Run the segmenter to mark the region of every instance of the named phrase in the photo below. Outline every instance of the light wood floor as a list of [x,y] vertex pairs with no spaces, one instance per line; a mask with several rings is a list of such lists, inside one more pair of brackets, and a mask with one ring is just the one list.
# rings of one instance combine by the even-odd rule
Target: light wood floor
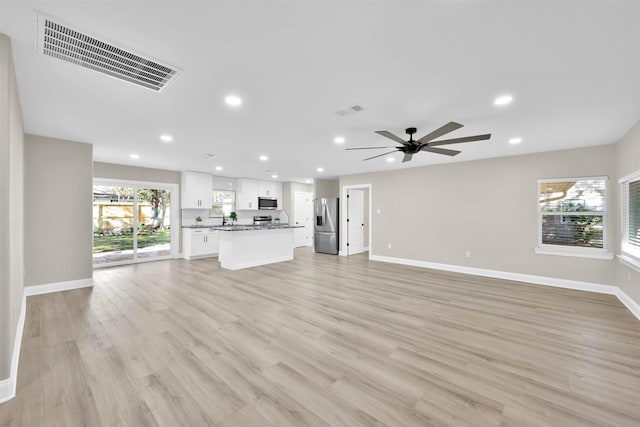
[[174,260],[95,270],[96,287],[28,298],[16,398],[0,406],[0,425],[55,426],[307,426],[640,426],[640,322],[613,296],[539,286],[367,261],[364,256],[344,257],[316,255],[305,249],[296,251],[296,261],[239,271],[221,271],[215,259],[195,261]]

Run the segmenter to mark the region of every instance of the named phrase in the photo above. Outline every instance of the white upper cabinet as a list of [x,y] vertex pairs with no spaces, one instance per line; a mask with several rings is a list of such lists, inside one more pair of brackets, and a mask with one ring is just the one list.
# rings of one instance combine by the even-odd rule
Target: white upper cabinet
[[236,208],[238,210],[257,210],[258,206],[258,181],[254,179],[239,178],[237,181]]
[[256,179],[239,178],[237,181],[237,199],[236,206],[238,210],[258,210],[258,197],[274,197],[278,199],[278,209],[282,209],[282,183],[280,182],[254,180]]
[[181,195],[181,208],[186,209],[210,209],[212,202],[212,176],[208,174],[204,173],[186,171],[182,172]]
[[280,199],[282,195],[282,183],[278,182],[270,181],[258,181],[258,197],[275,197]]

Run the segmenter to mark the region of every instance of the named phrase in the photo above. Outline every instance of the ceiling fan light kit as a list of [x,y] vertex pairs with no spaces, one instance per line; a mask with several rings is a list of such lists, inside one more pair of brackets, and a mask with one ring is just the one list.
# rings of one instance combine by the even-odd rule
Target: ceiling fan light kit
[[394,147],[387,146],[383,147],[348,148],[345,150],[377,149],[390,148],[394,148],[393,150],[385,153],[367,158],[362,160],[369,160],[387,155],[399,151],[404,153],[402,163],[411,161],[414,154],[422,151],[451,156],[459,155],[461,151],[442,148],[437,148],[438,146],[445,145],[469,142],[486,140],[490,139],[491,134],[486,134],[435,141],[433,140],[464,126],[455,122],[450,122],[437,129],[417,140],[413,140],[413,135],[417,132],[417,128],[413,127],[409,127],[405,131],[409,136],[408,142],[388,131],[374,131],[378,134],[403,145]]

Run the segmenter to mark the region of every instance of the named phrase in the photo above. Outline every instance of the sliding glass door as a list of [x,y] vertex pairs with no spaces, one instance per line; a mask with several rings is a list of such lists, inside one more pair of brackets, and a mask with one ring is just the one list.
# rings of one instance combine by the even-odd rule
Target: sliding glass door
[[172,186],[158,184],[154,185],[135,183],[96,180],[94,184],[93,199],[93,262],[95,267],[162,259],[169,258],[172,254],[173,242],[178,242],[171,227],[172,217],[171,204]]
[[171,226],[170,215],[171,193],[168,189],[152,188],[138,188],[136,193],[137,197],[138,213],[138,231],[136,236],[137,244],[137,249],[136,253],[138,258],[146,258],[165,257],[171,255],[171,245],[170,232]]

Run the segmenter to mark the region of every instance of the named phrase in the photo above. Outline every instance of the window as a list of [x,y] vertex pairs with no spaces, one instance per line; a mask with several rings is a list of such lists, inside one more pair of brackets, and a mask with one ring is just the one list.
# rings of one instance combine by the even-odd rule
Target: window
[[621,249],[623,254],[631,256],[640,260],[640,171],[635,173],[620,180],[621,185],[622,215],[622,245]]
[[212,207],[210,211],[210,217],[228,217],[231,212],[235,210],[235,191],[231,190],[215,190],[214,188],[212,195]]
[[607,202],[606,204],[607,182],[607,177],[586,178],[546,179],[538,180],[538,246],[535,253],[604,258],[612,259],[612,255],[607,252],[606,228]]

